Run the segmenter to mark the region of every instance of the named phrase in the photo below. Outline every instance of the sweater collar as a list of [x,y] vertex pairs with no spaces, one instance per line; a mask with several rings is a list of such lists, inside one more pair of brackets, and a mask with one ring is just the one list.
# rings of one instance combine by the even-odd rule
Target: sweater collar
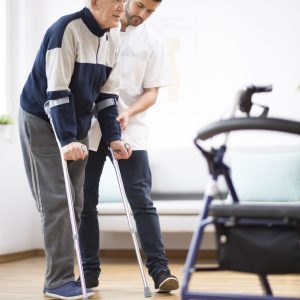
[[90,10],[86,7],[82,9],[81,13],[83,21],[92,33],[99,37],[101,37],[107,32],[109,32],[109,29],[103,29],[96,21]]

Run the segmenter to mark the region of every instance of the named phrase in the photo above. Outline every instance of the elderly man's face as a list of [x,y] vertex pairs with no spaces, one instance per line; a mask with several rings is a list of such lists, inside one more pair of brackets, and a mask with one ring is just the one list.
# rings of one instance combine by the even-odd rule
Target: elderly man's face
[[106,28],[107,29],[117,27],[119,23],[120,19],[120,14],[125,11],[124,10],[124,5],[126,1],[127,0],[92,0],[92,5],[91,10],[97,22],[102,28]]
[[147,18],[151,16],[158,6],[161,3],[153,0],[128,0],[125,7],[125,12],[126,20],[128,25],[137,26],[144,22]]

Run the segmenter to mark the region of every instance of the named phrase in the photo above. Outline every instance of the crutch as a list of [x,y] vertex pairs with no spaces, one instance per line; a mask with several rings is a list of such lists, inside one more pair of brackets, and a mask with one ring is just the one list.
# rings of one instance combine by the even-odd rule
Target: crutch
[[67,166],[67,161],[64,159],[63,154],[61,149],[61,145],[58,139],[52,120],[51,116],[51,112],[47,111],[47,113],[50,119],[51,126],[52,126],[56,141],[59,149],[62,165],[64,178],[67,197],[68,204],[71,223],[72,231],[77,259],[80,275],[81,286],[83,294],[83,300],[88,300],[87,290],[86,287],[82,264],[82,262],[79,244],[79,237],[76,222],[74,210],[74,206],[72,197],[70,179]]
[[138,262],[142,279],[144,287],[144,294],[145,298],[153,296],[152,295],[146,279],[143,267],[143,264],[140,253],[136,234],[136,229],[132,222],[132,214],[130,206],[126,195],[122,178],[120,171],[119,165],[117,160],[114,156],[114,154],[111,148],[109,148],[116,174],[123,202],[129,227],[131,233]]

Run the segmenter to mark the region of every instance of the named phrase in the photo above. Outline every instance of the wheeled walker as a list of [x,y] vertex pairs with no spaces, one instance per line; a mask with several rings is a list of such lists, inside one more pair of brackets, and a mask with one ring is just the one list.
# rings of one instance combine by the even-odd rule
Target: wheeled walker
[[[279,297],[274,296],[272,289],[267,277],[272,274],[279,274],[300,273],[300,205],[246,204],[240,202],[230,175],[230,169],[223,161],[226,150],[229,133],[233,131],[246,130],[267,130],[300,135],[300,123],[283,119],[267,118],[268,108],[264,107],[263,113],[258,117],[251,117],[250,112],[253,104],[251,98],[254,93],[271,91],[272,87],[268,86],[264,87],[250,86],[238,93],[235,107],[231,117],[212,124],[199,131],[194,141],[196,146],[204,156],[208,164],[210,179],[204,198],[203,210],[200,215],[189,249],[185,264],[181,293],[181,300],[193,300],[197,299],[208,300],[258,299],[263,300],[295,299],[297,298]],[[190,287],[192,275],[196,272],[225,271],[223,270],[251,273],[257,275],[265,295],[250,295],[193,291]],[[218,264],[213,267],[202,267],[197,264],[198,255],[206,226],[214,225],[216,238]],[[213,201],[218,192],[217,181],[220,176],[223,176],[232,199],[231,203],[214,204]],[[225,133],[225,142],[217,148],[205,149],[201,143],[221,133]],[[247,117],[234,118],[234,112],[238,107]],[[204,289],[199,282],[199,289]]]

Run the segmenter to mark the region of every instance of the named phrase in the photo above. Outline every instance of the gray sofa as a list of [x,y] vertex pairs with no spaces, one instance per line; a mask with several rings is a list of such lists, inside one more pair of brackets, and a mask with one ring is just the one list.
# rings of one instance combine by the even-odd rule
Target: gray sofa
[[[152,190],[154,202],[160,217],[161,228],[167,249],[188,249],[192,235],[197,225],[198,217],[201,212],[203,201],[202,201],[208,180],[208,171],[206,162],[199,151],[193,145],[189,147],[172,149],[150,149],[149,155],[152,172],[153,184]],[[278,146],[250,146],[234,147],[227,157],[227,162],[232,168],[232,178],[241,200],[251,203],[263,202],[272,203],[293,203],[300,200],[300,146],[298,141],[290,145]],[[99,218],[102,242],[101,248],[132,248],[132,243],[128,235],[129,231],[125,214],[113,168],[111,164],[107,163],[100,187]],[[213,228],[208,228],[207,237],[203,244],[203,249],[213,249],[215,246],[213,234]],[[221,178],[218,183],[220,191],[220,199],[215,199],[218,203],[228,193],[224,183]]]

